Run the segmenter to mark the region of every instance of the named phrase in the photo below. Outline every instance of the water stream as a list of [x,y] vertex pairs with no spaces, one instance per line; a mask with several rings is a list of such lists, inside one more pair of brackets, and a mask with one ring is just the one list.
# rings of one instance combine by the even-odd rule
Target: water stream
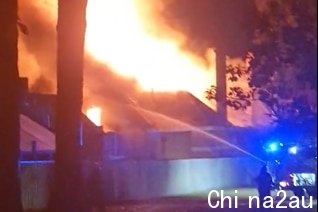
[[139,114],[147,120],[147,116],[146,118],[144,114],[146,114],[159,117],[167,120],[174,123],[187,129],[198,133],[206,136],[212,139],[224,144],[241,152],[263,163],[265,163],[265,161],[253,154],[229,142],[222,138],[211,133],[207,132],[203,130],[198,127],[193,126],[189,124],[179,120],[154,111],[152,111],[142,108],[139,106],[132,106]]

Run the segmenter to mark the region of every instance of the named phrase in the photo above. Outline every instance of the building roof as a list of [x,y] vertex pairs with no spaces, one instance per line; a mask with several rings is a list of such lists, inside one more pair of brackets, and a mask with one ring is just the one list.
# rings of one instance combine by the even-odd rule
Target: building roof
[[54,133],[24,115],[20,115],[20,150],[23,151],[27,152],[32,151],[32,148],[33,142],[36,142],[36,150],[39,151],[54,151],[55,149],[55,137]]
[[152,129],[160,131],[185,130],[189,130],[189,126],[201,127],[212,126],[225,126],[218,120],[216,112],[207,106],[191,94],[187,92],[143,92],[127,100],[121,101],[115,99],[107,98],[106,97],[101,101],[99,103],[103,110],[103,116],[102,120],[105,125],[105,127],[115,131],[124,132],[128,130],[152,130]]
[[228,123],[223,123],[219,121],[217,113],[207,106],[202,102],[194,96],[188,92],[149,92],[147,93],[143,93],[139,95],[135,102],[137,107],[142,114],[153,127],[157,129],[164,129],[169,128],[174,126],[178,126],[182,128],[187,128],[191,126],[197,127],[216,126],[221,126],[228,125]]
[[[55,115],[56,99],[56,95],[49,94],[27,93],[24,97],[22,102],[21,105],[21,114],[22,114],[37,123],[44,127],[53,132],[56,130],[54,129],[55,123]],[[94,125],[94,123],[89,120],[86,116],[87,115],[82,114],[82,119],[84,126],[84,127],[88,128],[92,131],[96,130],[100,132],[100,128]]]
[[[21,136],[20,141],[20,150],[23,152],[32,152],[32,147],[34,140],[36,143],[36,152],[55,151],[55,114],[56,96],[54,95],[26,93],[23,97],[21,103],[20,126],[20,132]],[[96,126],[82,113],[83,133],[83,142],[86,150],[90,151],[91,147],[99,143],[103,132],[101,128]]]
[[[103,127],[116,131],[123,132],[131,130],[147,130],[154,129],[160,131],[185,130],[189,130],[189,126],[201,127],[212,126],[223,126],[225,125],[218,120],[216,112],[207,106],[191,94],[187,92],[143,92],[128,100],[120,100],[112,98],[103,98],[100,103],[103,110],[102,115],[103,115],[102,120],[105,126]],[[56,101],[55,95],[37,94],[31,94],[27,94],[22,107],[22,113],[41,125],[54,132],[54,113]],[[87,118],[84,114],[82,119],[87,119]],[[85,121],[90,123],[89,119]]]
[[[206,135],[201,130],[210,132],[214,135],[232,142],[232,135],[239,133],[237,132],[230,133],[228,127],[218,121],[216,113],[199,100],[189,93],[185,92],[178,92],[176,93],[141,93],[133,99],[127,100],[118,100],[107,98],[100,102],[103,109],[103,122],[111,129],[116,132],[125,136],[129,142],[133,140],[143,140],[146,132],[153,130],[156,132],[192,132],[191,136],[195,141],[195,146],[205,145],[206,143],[213,144],[213,138]],[[21,151],[32,152],[33,141],[36,141],[37,151],[51,151],[55,149],[54,120],[56,95],[32,94],[27,94],[22,104],[21,125]],[[100,141],[104,133],[101,128],[96,126],[83,114],[83,138],[87,156],[96,155],[100,148]],[[225,146],[219,142],[214,142],[218,146]]]

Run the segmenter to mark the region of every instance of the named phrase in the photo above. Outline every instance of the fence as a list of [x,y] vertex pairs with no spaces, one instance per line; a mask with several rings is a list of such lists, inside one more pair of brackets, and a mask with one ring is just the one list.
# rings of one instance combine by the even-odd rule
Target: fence
[[[102,164],[101,174],[102,178],[101,185],[105,194],[105,202],[129,200],[137,200],[175,196],[189,195],[199,193],[207,192],[211,189],[218,189],[244,187],[249,187],[254,186],[253,180],[262,164],[252,159],[243,157],[241,158],[188,159],[176,160],[121,160],[107,161]],[[32,209],[43,208],[47,205],[49,191],[49,186],[51,185],[53,173],[52,172],[53,162],[45,163],[21,163],[21,181],[23,205],[25,209],[34,208]],[[87,179],[91,170],[90,162],[86,162],[84,166],[84,178]]]

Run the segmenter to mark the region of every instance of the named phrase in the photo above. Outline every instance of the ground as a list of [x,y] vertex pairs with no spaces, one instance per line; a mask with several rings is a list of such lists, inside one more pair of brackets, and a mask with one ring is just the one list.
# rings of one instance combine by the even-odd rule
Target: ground
[[[128,202],[123,204],[108,206],[106,211],[113,212],[123,212],[121,211],[130,212],[193,212],[218,211],[229,211],[229,204],[225,205],[224,209],[213,209],[209,207],[207,199],[208,194],[208,193],[192,194],[188,196],[167,198],[159,199],[137,202]],[[238,207],[233,211],[261,211],[255,205],[249,210],[248,196],[252,196],[257,195],[256,189],[237,189],[238,199]],[[298,211],[296,212],[305,211],[317,211],[317,201],[313,200],[313,209],[268,209],[265,211]],[[226,190],[223,195],[235,196],[234,190]],[[276,198],[274,205],[276,205],[280,198]],[[288,198],[292,193],[288,190],[287,194]],[[289,201],[284,201],[283,205],[288,205]],[[276,196],[276,192],[272,192],[272,196]]]
[[[208,192],[201,192],[203,193],[191,194],[186,196],[182,196],[139,201],[129,201],[118,203],[113,203],[105,207],[105,212],[197,212],[220,211],[230,211],[227,203],[223,209],[213,209],[209,207],[207,199],[208,195]],[[231,209],[234,211],[240,211],[244,212],[249,211],[261,211],[254,205],[250,210],[248,203],[248,197],[257,195],[256,189],[232,189],[230,190],[225,190],[223,195],[228,195],[233,197],[237,195],[238,197],[238,207],[235,209]],[[313,200],[313,209],[267,209],[264,211],[295,211],[299,212],[306,211],[317,211],[317,200]],[[45,212],[45,210],[34,210],[29,212]],[[284,201],[283,205],[288,205],[289,201]],[[276,205],[280,198],[275,199],[275,205]],[[287,192],[288,197],[293,194],[291,192]],[[272,196],[276,196],[276,192],[272,192]],[[233,191],[237,190],[236,195]],[[94,210],[89,211],[94,212]]]

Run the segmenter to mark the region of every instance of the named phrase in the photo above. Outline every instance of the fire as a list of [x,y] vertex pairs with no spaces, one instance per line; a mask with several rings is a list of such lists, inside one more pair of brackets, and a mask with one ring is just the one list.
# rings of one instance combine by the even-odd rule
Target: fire
[[[149,1],[133,0],[95,0],[88,1],[87,10],[86,50],[96,58],[109,66],[116,72],[123,76],[136,79],[142,89],[149,91],[188,91],[202,100],[204,100],[204,92],[213,82],[211,68],[206,66],[203,60],[182,50],[181,47],[183,41],[182,36],[177,36],[166,39],[153,35],[148,29],[157,23],[147,22],[149,14],[141,14],[140,9],[145,5],[149,6]],[[166,33],[164,28],[160,33]]]
[[101,108],[97,107],[92,107],[88,109],[87,108],[86,114],[89,119],[97,126],[101,126],[102,125],[101,122],[101,115],[102,111]]

